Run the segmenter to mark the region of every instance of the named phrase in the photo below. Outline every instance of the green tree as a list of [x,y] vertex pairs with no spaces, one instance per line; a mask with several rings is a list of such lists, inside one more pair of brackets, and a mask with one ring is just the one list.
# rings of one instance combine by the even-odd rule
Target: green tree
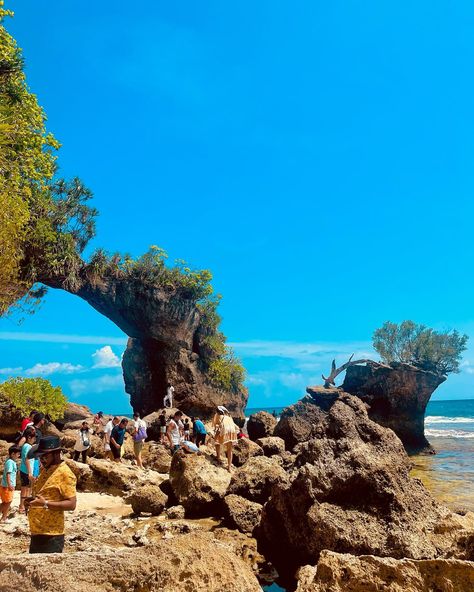
[[54,387],[48,380],[41,378],[13,378],[1,384],[0,385],[0,405],[6,406],[24,416],[28,415],[33,408],[45,414],[53,421],[64,416],[67,401],[60,387]]
[[459,366],[462,355],[467,346],[468,336],[455,330],[438,332],[431,328],[406,320],[399,324],[387,321],[373,333],[373,346],[385,363],[400,362],[411,364],[425,370],[429,370],[441,375],[459,372]]

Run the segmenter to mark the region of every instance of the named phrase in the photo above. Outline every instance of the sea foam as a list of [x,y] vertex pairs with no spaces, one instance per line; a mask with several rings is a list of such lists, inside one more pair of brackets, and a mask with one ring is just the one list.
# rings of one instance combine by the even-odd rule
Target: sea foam
[[425,425],[453,423],[459,424],[460,423],[474,423],[474,417],[457,417],[435,416],[426,416],[425,419]]

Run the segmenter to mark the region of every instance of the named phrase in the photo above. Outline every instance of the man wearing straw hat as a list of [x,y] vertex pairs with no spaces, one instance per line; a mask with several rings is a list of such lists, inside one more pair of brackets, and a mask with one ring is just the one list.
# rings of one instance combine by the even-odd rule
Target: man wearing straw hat
[[76,477],[61,457],[61,449],[60,440],[57,436],[41,437],[40,443],[32,447],[28,453],[28,458],[40,458],[41,472],[33,487],[33,498],[25,498],[25,504],[28,514],[31,536],[29,553],[62,553],[64,545],[64,511],[74,510],[76,506]]

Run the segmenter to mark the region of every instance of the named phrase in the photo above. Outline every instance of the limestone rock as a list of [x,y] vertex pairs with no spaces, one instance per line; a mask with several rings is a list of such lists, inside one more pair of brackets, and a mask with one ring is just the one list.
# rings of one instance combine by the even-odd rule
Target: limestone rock
[[21,414],[15,409],[7,406],[0,406],[0,439],[9,441],[13,441],[16,435],[20,431],[21,423],[23,418]]
[[291,445],[306,432],[312,439],[295,447],[295,470],[290,474],[288,483],[283,482],[273,487],[270,501],[264,506],[261,523],[263,544],[276,567],[290,570],[306,563],[315,564],[323,548],[360,555],[368,554],[419,559],[437,557],[442,547],[447,548],[447,538],[434,532],[436,525],[450,512],[437,504],[419,481],[409,477],[410,463],[401,443],[394,433],[370,420],[367,415],[366,405],[359,399],[336,390],[328,396],[322,392],[316,397],[307,397],[283,413],[281,431],[287,438],[287,445]]
[[87,406],[74,403],[68,401],[63,417],[59,419],[54,422],[57,428],[61,430],[65,429],[66,424],[73,422],[81,422],[93,418],[94,414]]
[[180,505],[176,505],[178,506],[174,506],[167,508],[166,513],[167,517],[171,520],[175,520],[184,519],[185,515],[185,508]]
[[70,459],[65,459],[65,461],[68,466],[72,471],[76,477],[77,481],[77,489],[80,491],[85,491],[89,488],[89,484],[92,477],[92,471],[88,464],[85,464],[81,462],[77,462]]
[[89,458],[89,466],[91,470],[91,476],[89,480],[88,487],[88,491],[96,491],[109,493],[115,495],[123,496],[129,493],[138,486],[144,484],[151,484],[159,487],[168,477],[151,470],[144,471],[135,466],[131,466],[123,463],[116,463],[103,459],[99,459]]
[[170,449],[162,445],[151,442],[147,450],[146,455],[143,455],[144,461],[147,467],[152,469],[160,473],[168,473],[170,469],[172,456]]
[[251,440],[247,438],[240,438],[236,443],[233,448],[233,464],[238,467],[242,466],[250,458],[256,456],[263,456],[264,453],[262,448],[257,444]]
[[285,451],[285,443],[283,439],[279,437],[275,436],[267,436],[269,437],[260,438],[255,441],[263,450],[265,456],[282,455]]
[[149,513],[153,515],[158,515],[162,513],[167,501],[167,497],[161,490],[158,485],[145,484],[135,488],[127,502],[130,503],[135,514],[145,513]]
[[224,498],[225,511],[227,519],[231,525],[244,533],[252,534],[255,529],[259,524],[262,510],[262,505],[248,500],[238,495],[230,494]]
[[286,483],[287,479],[287,474],[275,459],[263,457],[252,457],[241,467],[234,472],[228,490],[229,494],[235,494],[243,497],[249,500],[262,504],[269,498],[272,486],[277,483]]
[[170,472],[170,481],[172,489],[178,501],[185,509],[188,516],[208,515],[221,515],[222,501],[227,491],[231,477],[230,473],[220,465],[216,465],[204,455],[183,455],[176,452],[173,456]]
[[221,592],[226,589],[235,592],[262,592],[257,580],[249,566],[231,551],[226,544],[219,542],[211,534],[193,533],[186,535],[180,535],[167,540],[131,549],[104,548],[100,551],[67,553],[60,555],[32,555],[24,554],[19,556],[2,554],[0,558],[0,589],[4,592],[38,592],[56,592],[63,589],[72,592],[135,592],[138,586],[148,592],[184,591],[203,592]]
[[393,430],[402,441],[406,449],[410,453],[432,450],[424,434],[424,420],[426,407],[432,394],[439,385],[446,380],[446,376],[441,376],[432,372],[425,371],[408,364],[398,363],[393,363],[389,366],[376,364],[360,366],[352,366],[347,369],[345,379],[342,387],[344,391],[357,396],[369,405],[369,417],[378,423]]
[[273,415],[265,411],[259,411],[249,417],[247,424],[247,429],[250,440],[255,440],[273,435],[274,428],[277,424],[277,419],[273,417]]
[[425,592],[437,591],[444,592],[468,592],[474,589],[474,563],[465,561],[440,559],[422,560],[383,558],[371,556],[359,556],[323,551],[316,567],[305,566],[299,570],[297,592],[380,592]]

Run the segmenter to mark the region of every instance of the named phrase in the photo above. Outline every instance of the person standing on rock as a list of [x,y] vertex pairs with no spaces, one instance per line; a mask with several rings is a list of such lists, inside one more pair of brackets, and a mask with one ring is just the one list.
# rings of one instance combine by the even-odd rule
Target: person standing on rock
[[25,513],[24,500],[31,495],[31,486],[34,482],[35,478],[39,475],[39,471],[35,474],[35,468],[36,461],[33,459],[29,459],[27,455],[29,451],[35,443],[36,439],[36,433],[34,428],[31,426],[24,431],[25,442],[21,448],[20,480],[21,487],[19,513],[23,514]]
[[59,436],[49,436],[41,439],[28,453],[28,458],[39,458],[42,466],[41,472],[33,487],[33,498],[26,498],[25,504],[28,514],[31,535],[29,553],[62,553],[64,546],[64,512],[76,509],[76,477],[61,457],[61,448]]
[[81,428],[79,429],[74,447],[74,451],[73,460],[78,461],[81,454],[81,459],[84,464],[87,462],[87,453],[91,445],[91,438],[93,431],[88,425],[87,421],[83,421]]
[[8,515],[16,486],[17,466],[17,460],[20,456],[21,449],[16,445],[12,445],[8,450],[9,457],[6,461],[4,467],[0,489],[0,507],[2,515],[0,519],[0,523],[6,523],[8,520]]
[[172,420],[170,419],[167,429],[167,435],[172,453],[175,453],[180,447],[181,442],[182,438],[182,423],[181,418],[184,414],[179,410],[174,413]]
[[110,438],[113,428],[119,424],[120,420],[116,415],[113,419],[109,420],[106,425],[104,429],[104,450],[107,458],[114,461],[114,457],[111,450],[110,442]]
[[172,408],[173,406],[173,398],[175,389],[174,388],[169,382],[167,385],[167,393],[163,401],[163,406],[166,408]]
[[134,422],[133,438],[134,446],[134,452],[136,463],[138,467],[143,468],[142,457],[142,452],[147,435],[147,425],[145,421],[141,419],[139,413],[135,412],[133,416]]
[[128,423],[128,419],[124,418],[113,429],[110,438],[110,445],[113,458],[115,462],[121,462],[122,450],[122,446],[124,442],[127,427]]
[[233,452],[233,445],[237,440],[237,431],[238,429],[228,411],[224,406],[218,406],[216,414],[214,416],[212,424],[214,431],[213,435],[215,442],[217,459],[220,463],[221,447],[225,445],[227,460],[227,468],[229,472],[231,471]]
[[167,422],[165,410],[163,410],[159,417],[160,433],[160,440],[161,444],[165,445],[166,444],[166,440]]
[[196,446],[199,448],[201,444],[205,444],[207,433],[207,431],[202,421],[197,417],[194,420],[194,426],[193,430],[195,442]]

